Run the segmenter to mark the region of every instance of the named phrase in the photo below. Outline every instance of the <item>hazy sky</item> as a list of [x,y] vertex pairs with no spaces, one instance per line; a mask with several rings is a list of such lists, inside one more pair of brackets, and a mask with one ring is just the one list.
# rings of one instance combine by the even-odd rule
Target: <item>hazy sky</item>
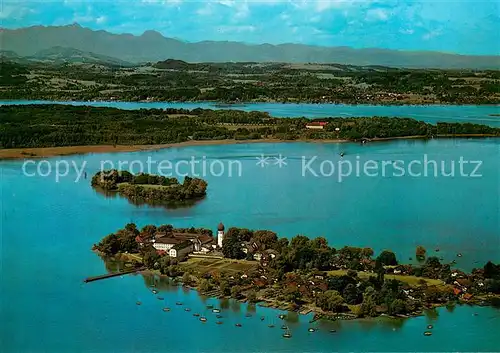
[[52,0],[44,1],[0,0],[0,20],[2,27],[13,28],[35,25],[64,25],[76,22],[83,26],[118,33],[142,34],[145,30],[153,29],[167,36],[190,41],[213,40],[227,40],[273,44],[289,42],[330,46],[375,47],[418,50],[434,50],[467,54],[500,54],[500,1],[492,0],[483,1],[463,0],[420,1],[322,0],[223,0],[219,1],[159,0],[102,0],[98,1]]

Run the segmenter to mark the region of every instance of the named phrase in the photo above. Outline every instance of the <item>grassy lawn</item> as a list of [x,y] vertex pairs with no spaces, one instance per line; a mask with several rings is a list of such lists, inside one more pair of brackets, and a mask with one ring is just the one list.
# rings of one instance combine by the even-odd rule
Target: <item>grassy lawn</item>
[[[404,282],[412,286],[417,287],[420,285],[419,281],[424,280],[428,286],[440,286],[444,285],[443,281],[439,280],[413,276],[404,275],[400,275],[386,274],[384,279],[395,279],[399,281]],[[337,276],[347,275],[347,270],[335,270],[333,271],[328,271],[328,275]],[[361,272],[357,272],[359,277],[365,279],[376,275],[372,273]]]
[[206,273],[212,271],[216,271],[225,272],[229,273],[234,274],[238,272],[246,272],[250,270],[257,268],[257,263],[255,262],[243,260],[221,259],[197,258],[190,258],[185,262],[181,263],[180,266],[185,270],[192,270],[196,272],[202,273]]

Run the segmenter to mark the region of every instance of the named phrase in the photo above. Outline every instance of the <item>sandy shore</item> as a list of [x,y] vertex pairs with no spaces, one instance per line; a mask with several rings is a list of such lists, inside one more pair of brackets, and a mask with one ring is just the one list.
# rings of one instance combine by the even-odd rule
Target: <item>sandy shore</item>
[[[129,152],[158,150],[168,148],[215,145],[247,144],[254,143],[291,143],[295,142],[318,143],[337,143],[354,142],[349,140],[335,139],[327,139],[307,140],[303,139],[293,140],[266,139],[250,140],[241,140],[227,139],[225,140],[202,140],[204,141],[195,140],[176,143],[153,145],[99,145],[77,146],[37,148],[0,149],[0,160],[5,159],[20,159],[41,158],[79,154]],[[413,139],[423,139],[427,136],[420,136],[409,136],[367,139],[371,142]],[[490,137],[498,137],[500,136],[485,134],[465,134],[461,135],[439,135],[435,138],[445,138]]]
[[213,145],[243,144],[256,143],[271,143],[288,142],[283,140],[273,139],[245,140],[233,140],[229,139],[225,140],[185,141],[187,142],[155,145],[98,145],[76,146],[57,147],[35,148],[0,149],[0,159],[21,159],[40,158],[78,154],[101,153],[131,152],[140,151],[157,150],[175,147],[183,147]]

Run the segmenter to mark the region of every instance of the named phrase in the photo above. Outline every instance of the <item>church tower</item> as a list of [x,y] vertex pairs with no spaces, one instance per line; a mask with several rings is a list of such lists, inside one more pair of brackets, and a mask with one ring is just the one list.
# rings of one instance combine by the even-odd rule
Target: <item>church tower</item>
[[224,237],[224,230],[225,228],[223,224],[221,223],[220,222],[218,226],[217,237],[217,243],[218,247],[222,248],[222,244]]

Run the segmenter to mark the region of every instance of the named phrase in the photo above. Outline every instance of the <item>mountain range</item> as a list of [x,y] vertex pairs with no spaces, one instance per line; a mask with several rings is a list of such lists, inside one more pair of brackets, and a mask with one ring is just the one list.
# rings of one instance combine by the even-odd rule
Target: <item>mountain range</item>
[[278,62],[301,63],[333,63],[357,65],[374,65],[415,68],[484,69],[500,69],[500,56],[477,56],[425,51],[405,51],[373,48],[357,49],[346,47],[326,47],[298,44],[248,44],[239,42],[219,41],[206,41],[191,43],[166,37],[155,31],[149,30],[138,36],[130,34],[115,34],[102,30],[95,31],[76,24],[64,26],[37,26],[15,29],[0,29],[0,47],[3,53],[15,54],[21,57],[34,57],[39,56],[49,59],[68,61],[67,56],[77,58],[83,55],[99,61],[104,60],[118,63],[130,63],[153,62],[171,58],[191,62]]

